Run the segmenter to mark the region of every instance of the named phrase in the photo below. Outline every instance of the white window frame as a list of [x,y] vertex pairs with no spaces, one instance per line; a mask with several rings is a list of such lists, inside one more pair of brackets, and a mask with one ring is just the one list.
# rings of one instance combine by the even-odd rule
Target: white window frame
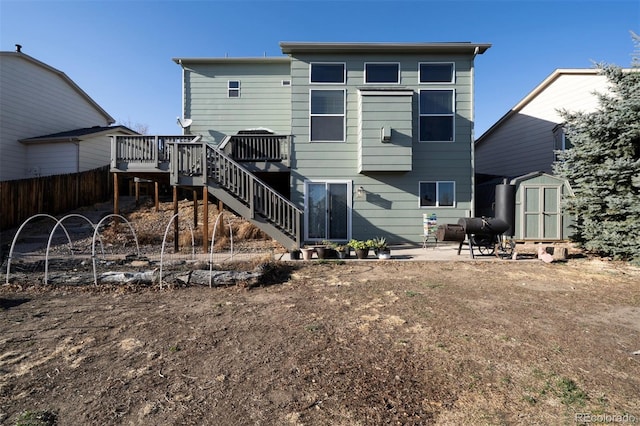
[[[430,180],[428,181],[419,181],[418,186],[418,204],[419,208],[423,209],[438,208],[456,208],[457,203],[456,196],[456,181],[436,181]],[[435,184],[436,190],[436,196],[435,205],[426,206],[421,203],[421,184]],[[452,205],[440,205],[440,184],[453,184],[453,200]]]
[[[456,93],[455,89],[443,88],[432,88],[426,89],[420,89],[418,95],[419,116],[418,125],[418,139],[420,143],[442,143],[440,142],[449,143],[454,142],[456,139],[455,128],[456,130]],[[439,141],[421,140],[421,117],[431,116],[436,117],[436,116],[445,117],[452,116],[452,139],[449,141]],[[420,108],[420,98],[423,92],[428,92],[431,91],[448,91],[452,92],[452,97],[451,114],[423,114]]]
[[[342,85],[346,84],[346,62],[311,62],[309,66],[309,84],[334,85]],[[312,69],[314,65],[341,65],[343,69],[342,80],[341,82],[316,82],[312,81]]]
[[[456,75],[455,62],[418,62],[418,83],[421,84],[439,85],[448,84],[455,84],[456,80]],[[451,65],[452,69],[451,81],[445,82],[433,82],[427,81],[423,82],[421,76],[421,66],[424,65],[446,65],[444,64]]]
[[[240,92],[241,84],[240,80],[228,80],[227,85],[227,97],[230,98],[240,98]],[[237,96],[231,96],[232,91],[233,92],[237,93]],[[237,87],[232,87],[232,83],[237,83]]]
[[[365,62],[363,70],[364,78],[364,84],[370,85],[393,84],[400,84],[401,74],[401,66],[399,62]],[[397,81],[393,82],[367,82],[367,65],[397,65]]]
[[[346,100],[347,94],[345,89],[331,88],[333,89],[309,89],[309,126],[308,124],[309,131],[309,141],[314,143],[319,142],[346,142]],[[342,114],[312,114],[311,110],[312,98],[312,93],[315,91],[324,91],[322,90],[339,91],[343,91],[343,110]],[[312,116],[327,117],[342,117],[342,140],[312,140]]]

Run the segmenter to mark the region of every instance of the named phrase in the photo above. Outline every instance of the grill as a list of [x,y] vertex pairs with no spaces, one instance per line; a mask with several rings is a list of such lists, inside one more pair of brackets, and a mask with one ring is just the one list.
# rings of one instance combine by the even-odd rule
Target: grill
[[480,254],[485,255],[495,254],[500,257],[511,257],[515,244],[512,239],[507,239],[502,235],[509,229],[510,225],[505,221],[498,218],[491,218],[481,217],[477,218],[460,218],[457,224],[447,224],[439,225],[436,232],[437,241],[452,241],[459,242],[458,255],[466,238],[468,242],[471,258],[475,258],[474,249],[478,250]]
[[[471,258],[475,258],[474,249],[476,249],[483,255],[487,254],[490,255],[497,252],[510,255],[502,244],[502,234],[509,229],[509,224],[502,219],[481,217],[479,218],[460,218],[457,223],[462,229],[464,234],[467,236]],[[461,241],[458,255],[462,246]]]

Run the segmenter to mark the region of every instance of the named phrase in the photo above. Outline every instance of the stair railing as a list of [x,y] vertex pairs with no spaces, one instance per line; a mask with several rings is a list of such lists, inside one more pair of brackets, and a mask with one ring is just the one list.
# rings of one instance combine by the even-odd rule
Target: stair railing
[[173,143],[171,153],[171,170],[170,181],[172,185],[193,186],[213,185],[222,189],[247,208],[249,212],[249,219],[255,219],[259,216],[298,243],[302,242],[302,211],[292,203],[241,165],[221,151],[218,147],[201,142],[191,142],[187,143]]
[[284,197],[228,156],[214,146],[206,145],[207,177],[231,194],[249,208],[252,220],[259,215],[288,235],[298,243],[302,241],[301,225],[302,219],[302,211]]

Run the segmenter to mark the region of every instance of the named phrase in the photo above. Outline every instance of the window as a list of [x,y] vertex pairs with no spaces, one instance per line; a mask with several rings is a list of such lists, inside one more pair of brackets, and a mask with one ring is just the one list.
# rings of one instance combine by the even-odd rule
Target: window
[[553,132],[554,142],[554,161],[561,161],[561,153],[571,148],[572,146],[569,140],[566,135],[564,127],[561,125],[559,125],[554,128]]
[[419,63],[419,83],[454,83],[454,63]]
[[235,80],[232,80],[228,81],[228,97],[231,98],[236,98],[240,97],[240,81]]
[[319,83],[323,84],[330,83],[344,84],[346,80],[345,77],[345,64],[341,63],[312,63],[310,70],[310,83]]
[[453,207],[455,204],[455,182],[451,181],[435,181],[431,182],[420,182],[419,187],[420,207]]
[[419,104],[420,117],[419,124],[419,141],[454,141],[454,90],[421,90]]
[[310,141],[344,141],[345,127],[345,90],[311,90],[310,95]]
[[395,63],[367,63],[365,66],[365,83],[371,84],[372,83],[376,83],[399,84],[400,80],[399,64]]

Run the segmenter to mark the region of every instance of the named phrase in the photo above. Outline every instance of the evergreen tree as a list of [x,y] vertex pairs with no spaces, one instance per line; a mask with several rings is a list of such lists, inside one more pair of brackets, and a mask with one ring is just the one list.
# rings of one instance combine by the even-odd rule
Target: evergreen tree
[[587,250],[617,259],[640,261],[640,60],[637,49],[640,45],[640,38],[632,33],[636,48],[630,69],[625,70],[613,65],[600,64],[596,66],[610,83],[610,93],[598,94],[599,108],[591,113],[560,111],[565,121],[565,131],[572,148],[559,153],[559,161],[554,164],[554,172],[568,179],[576,196],[566,199],[566,207],[576,218],[574,239]]

